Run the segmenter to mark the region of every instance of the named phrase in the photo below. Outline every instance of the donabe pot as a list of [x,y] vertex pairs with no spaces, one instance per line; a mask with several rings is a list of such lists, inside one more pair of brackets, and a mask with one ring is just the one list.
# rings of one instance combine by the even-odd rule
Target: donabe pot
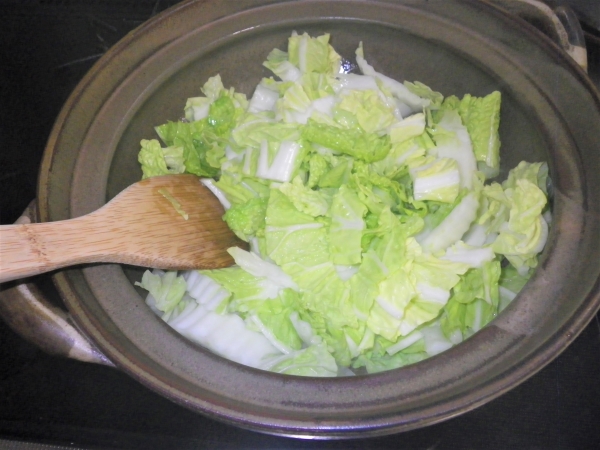
[[190,1],[169,10],[140,27],[109,51],[80,83],[61,112],[46,149],[40,175],[38,196],[40,221],[52,221],[76,217],[95,210],[142,175],[136,159],[140,140],[154,137],[153,126],[181,117],[186,98],[197,95],[206,78],[219,73],[225,84],[248,95],[261,78],[270,74],[260,65],[272,48],[284,49],[292,30],[317,35],[330,32],[335,49],[350,61],[361,40],[369,62],[379,71],[399,80],[421,81],[446,95],[484,95],[499,89],[503,97],[501,124],[502,177],[521,160],[548,162],[553,186],[553,218],[549,239],[535,274],[511,305],[486,327],[460,345],[418,364],[378,374],[334,379],[301,378],[264,372],[232,363],[184,339],[151,312],[133,282],[140,279],[143,270],[115,265],[97,265],[64,270],[53,277],[75,322],[116,366],[153,390],[186,407],[237,426],[273,434],[333,438],[386,434],[429,425],[472,409],[502,394],[538,371],[560,353],[590,321],[600,306],[598,280],[600,269],[600,100],[585,74],[559,48],[531,27],[481,1],[447,0],[357,1],[243,1],[236,2]]

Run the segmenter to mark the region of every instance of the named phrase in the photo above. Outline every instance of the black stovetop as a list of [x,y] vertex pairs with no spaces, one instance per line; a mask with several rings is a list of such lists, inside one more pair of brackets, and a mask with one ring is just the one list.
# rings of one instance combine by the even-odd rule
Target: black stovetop
[[[210,420],[176,405],[143,387],[131,378],[115,369],[48,356],[26,342],[0,322],[0,448],[27,448],[16,441],[88,448],[190,449],[194,448],[333,449],[600,449],[600,320],[597,316],[571,346],[551,364],[517,388],[476,410],[440,424],[414,431],[385,437],[338,442],[302,441],[264,435],[242,430]],[[96,60],[126,33],[156,13],[177,2],[171,0],[1,0],[2,23],[0,30],[0,218],[2,224],[12,223],[35,195],[36,176],[41,156],[53,122],[72,89]],[[573,0],[572,4],[586,27],[591,76],[600,88],[600,28],[600,0]],[[50,281],[40,276],[39,283],[50,296],[57,296]]]

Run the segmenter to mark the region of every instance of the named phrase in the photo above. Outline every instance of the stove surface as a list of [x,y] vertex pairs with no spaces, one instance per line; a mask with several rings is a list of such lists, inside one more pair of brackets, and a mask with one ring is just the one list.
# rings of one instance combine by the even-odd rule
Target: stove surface
[[[385,437],[336,442],[291,440],[238,429],[209,419],[178,406],[145,388],[128,376],[114,369],[46,355],[16,335],[0,321],[0,448],[26,448],[24,442],[42,444],[87,448],[194,449],[198,448],[279,449],[570,449],[600,448],[600,320],[597,316],[571,346],[551,364],[510,392],[476,410],[440,424],[414,431]],[[36,177],[41,156],[52,125],[69,93],[97,59],[129,31],[160,11],[176,3],[171,0],[58,0],[16,1],[4,0],[0,6],[3,22],[0,32],[0,90],[0,142],[1,224],[12,223],[35,195]],[[591,79],[600,87],[600,24],[600,16],[590,16],[600,4],[595,0],[573,0],[573,5],[586,27]],[[48,277],[38,277],[38,284],[57,302],[61,302]]]

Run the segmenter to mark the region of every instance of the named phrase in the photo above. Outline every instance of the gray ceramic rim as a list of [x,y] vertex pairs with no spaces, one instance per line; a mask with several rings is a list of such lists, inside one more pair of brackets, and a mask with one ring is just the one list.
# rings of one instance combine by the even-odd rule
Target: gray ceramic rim
[[526,25],[480,2],[451,0],[270,2],[261,0],[240,2],[190,1],[173,8],[131,33],[101,59],[79,85],[60,114],[49,141],[41,169],[38,195],[41,221],[77,217],[101,206],[111,194],[107,181],[119,139],[139,106],[166,80],[172,71],[216,48],[254,38],[267,30],[285,30],[322,23],[332,27],[353,23],[410,33],[446,46],[498,78],[522,98],[523,106],[543,135],[555,188],[553,231],[537,272],[514,303],[496,321],[462,344],[422,363],[376,375],[341,379],[315,379],[281,376],[239,366],[194,346],[154,318],[119,266],[105,265],[67,270],[55,275],[55,281],[74,320],[118,367],[159,393],[191,409],[241,427],[280,435],[331,438],[387,434],[432,424],[470,410],[494,398],[528,378],[557,356],[593,317],[600,304],[598,291],[600,218],[599,178],[600,160],[600,100],[584,73],[548,40]]

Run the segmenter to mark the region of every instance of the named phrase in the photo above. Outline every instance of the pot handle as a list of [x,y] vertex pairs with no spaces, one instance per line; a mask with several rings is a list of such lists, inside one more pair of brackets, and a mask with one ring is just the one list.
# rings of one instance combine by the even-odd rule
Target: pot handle
[[586,45],[582,28],[575,14],[565,0],[486,0],[490,3],[502,9],[523,19],[537,28],[553,40],[586,72],[588,67]]
[[[96,346],[77,328],[67,312],[51,303],[36,284],[35,279],[27,279],[4,284],[0,288],[0,316],[13,331],[45,352],[54,355],[62,356],[86,362],[91,362],[111,366],[115,365],[98,350]],[[36,216],[36,204],[33,200],[16,223],[31,223]]]

